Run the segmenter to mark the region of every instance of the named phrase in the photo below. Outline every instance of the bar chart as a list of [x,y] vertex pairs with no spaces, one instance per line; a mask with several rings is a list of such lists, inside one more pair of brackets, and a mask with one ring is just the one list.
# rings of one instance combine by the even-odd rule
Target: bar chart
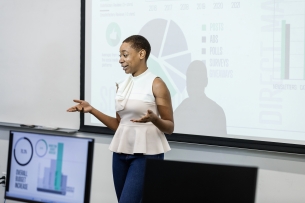
[[41,165],[39,165],[39,170],[43,170],[43,174],[44,174],[43,178],[38,178],[38,184],[37,191],[65,195],[67,190],[67,175],[62,174],[63,155],[64,149],[64,144],[62,143],[58,143],[57,146],[57,159],[52,159],[49,161],[50,167],[41,167]]
[[[290,1],[286,0],[284,1],[280,1],[274,0],[274,29],[273,28],[274,35],[274,78],[282,80],[305,80],[305,1]],[[281,6],[281,11],[276,11],[276,7],[280,4]]]

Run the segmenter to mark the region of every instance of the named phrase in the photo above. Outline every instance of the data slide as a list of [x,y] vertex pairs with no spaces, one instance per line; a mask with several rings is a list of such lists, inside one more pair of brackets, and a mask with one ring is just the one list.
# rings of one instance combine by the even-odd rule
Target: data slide
[[23,132],[13,132],[13,141],[11,144],[12,149],[11,150],[10,164],[8,189],[5,196],[41,202],[75,202],[83,203],[84,199],[86,178],[88,148],[88,144],[92,140],[58,136],[45,135]]
[[[142,35],[150,42],[152,50],[147,63],[148,68],[165,82],[171,94],[174,113],[175,127],[175,133],[278,142],[300,144],[305,144],[305,51],[305,1],[275,0],[242,0],[238,1],[228,0],[217,1],[175,0],[170,1],[162,0],[125,1],[121,0],[92,0],[86,2],[85,55],[85,99],[98,109],[111,116],[115,116],[114,100],[116,91],[116,82],[122,81],[127,76],[119,63],[119,49],[123,40],[132,35]],[[84,124],[90,126],[105,126],[93,116],[86,115]]]

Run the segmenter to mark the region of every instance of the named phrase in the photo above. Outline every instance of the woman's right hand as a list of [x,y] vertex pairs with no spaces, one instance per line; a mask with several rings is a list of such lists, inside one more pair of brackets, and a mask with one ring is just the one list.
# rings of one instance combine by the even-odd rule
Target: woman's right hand
[[77,103],[78,103],[77,105],[72,107],[67,110],[67,112],[74,112],[78,111],[79,112],[86,113],[91,112],[93,108],[88,102],[81,100],[72,100]]

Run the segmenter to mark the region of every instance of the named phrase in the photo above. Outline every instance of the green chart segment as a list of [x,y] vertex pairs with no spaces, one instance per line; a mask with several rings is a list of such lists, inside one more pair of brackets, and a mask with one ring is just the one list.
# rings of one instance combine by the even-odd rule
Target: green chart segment
[[62,174],[62,170],[63,154],[64,144],[62,143],[58,143],[57,159],[56,166],[55,183],[55,190],[61,190],[61,186],[62,180],[61,181]]

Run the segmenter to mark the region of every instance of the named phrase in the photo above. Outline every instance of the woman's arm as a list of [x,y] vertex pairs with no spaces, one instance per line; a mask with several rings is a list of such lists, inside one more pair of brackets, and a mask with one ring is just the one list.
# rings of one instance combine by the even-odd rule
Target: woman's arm
[[173,112],[170,93],[166,85],[161,78],[156,78],[153,83],[153,93],[155,97],[156,101],[156,103],[160,116],[159,118],[155,113],[154,113],[150,110],[148,110],[146,115],[140,119],[136,120],[132,120],[130,121],[137,122],[151,122],[161,131],[167,134],[172,134],[174,130],[174,125]]
[[118,114],[116,114],[116,118],[109,116],[99,111],[93,107],[87,102],[82,100],[72,100],[77,103],[79,104],[77,105],[72,107],[67,110],[69,112],[76,112],[76,111],[84,113],[90,113],[93,115],[105,125],[112,130],[116,131],[116,130],[118,127],[120,120],[120,118]]

